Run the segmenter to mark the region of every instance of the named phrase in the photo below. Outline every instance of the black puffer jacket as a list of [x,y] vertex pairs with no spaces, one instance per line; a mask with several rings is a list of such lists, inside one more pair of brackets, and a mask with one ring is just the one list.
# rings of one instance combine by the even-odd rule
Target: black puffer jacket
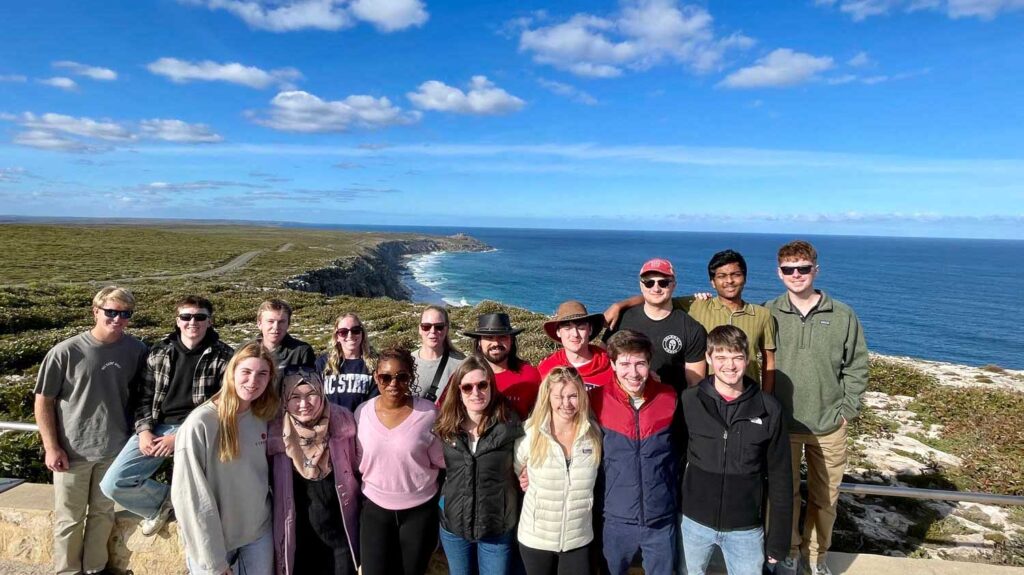
[[513,469],[515,440],[524,434],[521,422],[513,413],[511,422],[494,424],[481,435],[474,454],[470,452],[467,435],[463,433],[453,440],[444,442],[444,455],[446,466],[446,478],[442,487],[443,505],[441,524],[444,529],[469,541],[506,534],[515,527],[518,517],[518,481]]

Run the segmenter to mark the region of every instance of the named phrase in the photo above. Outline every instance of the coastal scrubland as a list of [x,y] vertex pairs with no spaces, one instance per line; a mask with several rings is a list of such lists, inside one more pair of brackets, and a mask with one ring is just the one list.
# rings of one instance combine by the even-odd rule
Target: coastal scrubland
[[[132,289],[138,301],[130,332],[151,344],[173,329],[174,300],[186,293],[206,294],[215,304],[215,327],[225,341],[235,346],[257,335],[253,314],[261,301],[272,296],[288,300],[295,309],[291,332],[321,351],[328,345],[333,319],[352,310],[362,317],[374,346],[415,345],[420,304],[390,299],[327,295],[288,289],[285,282],[309,270],[325,268],[366,252],[385,241],[416,241],[419,234],[393,234],[227,225],[68,225],[0,224],[0,248],[6,256],[0,271],[0,420],[33,421],[31,392],[40,361],[53,344],[91,326],[90,301],[97,288],[115,281]],[[1024,410],[1024,375],[992,365],[976,368],[873,355],[865,410],[850,428],[852,455],[847,480],[1018,495],[1024,495],[1024,429],[1019,420]],[[1024,565],[1024,510],[876,498],[843,497],[835,544],[842,550],[912,554]],[[556,348],[541,332],[545,316],[492,301],[451,310],[456,331],[473,325],[478,314],[505,310],[525,332],[519,336],[520,354],[534,364]],[[0,433],[0,476],[49,482],[35,434]],[[469,341],[453,331],[456,345],[466,350]]]

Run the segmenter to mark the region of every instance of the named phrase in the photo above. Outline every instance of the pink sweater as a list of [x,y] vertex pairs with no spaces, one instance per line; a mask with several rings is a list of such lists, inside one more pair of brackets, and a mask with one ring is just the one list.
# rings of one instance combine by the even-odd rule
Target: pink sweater
[[380,422],[375,411],[376,398],[364,402],[355,411],[357,426],[357,451],[359,458],[359,470],[362,476],[362,492],[371,501],[384,509],[401,510],[418,506],[430,500],[438,491],[438,471],[445,467],[442,444],[432,430],[437,414],[434,404],[429,401],[414,397],[413,411],[403,422],[393,429],[388,429]]

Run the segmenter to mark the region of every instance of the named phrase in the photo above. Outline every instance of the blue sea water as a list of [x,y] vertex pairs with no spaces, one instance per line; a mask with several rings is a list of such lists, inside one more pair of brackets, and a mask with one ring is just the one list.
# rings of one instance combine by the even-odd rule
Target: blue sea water
[[[818,250],[821,271],[815,285],[853,307],[861,319],[871,351],[973,365],[996,364],[1007,368],[1024,369],[1024,246],[1023,241],[841,236],[805,236]],[[591,311],[603,311],[608,304],[640,292],[636,277],[643,262],[653,256],[672,260],[678,276],[676,295],[712,290],[705,268],[713,252],[729,248],[742,252],[749,265],[745,299],[758,304],[780,295],[784,289],[776,273],[776,250],[793,236],[754,234],[468,228],[387,228],[362,226],[356,229],[388,229],[438,234],[467,233],[494,247],[495,251],[480,253],[448,253],[423,255],[410,260],[410,277],[417,301],[444,301],[453,305],[473,305],[487,298],[550,315],[564,299],[580,299]]]

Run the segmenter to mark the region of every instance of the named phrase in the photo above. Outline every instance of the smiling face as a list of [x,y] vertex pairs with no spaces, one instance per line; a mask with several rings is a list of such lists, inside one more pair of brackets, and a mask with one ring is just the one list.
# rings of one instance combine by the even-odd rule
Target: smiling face
[[574,422],[579,410],[580,391],[578,387],[569,381],[564,383],[553,385],[550,390],[549,399],[553,417],[567,423]]
[[259,398],[267,388],[270,378],[270,365],[264,360],[257,357],[250,357],[238,362],[235,366],[233,376],[235,393],[239,400],[239,411],[247,410],[252,402]]
[[587,321],[565,321],[558,324],[557,334],[563,347],[568,351],[572,353],[577,354],[587,346],[591,335],[591,324]]
[[[189,305],[177,308],[178,316],[176,319],[176,324],[182,335],[189,340],[199,342],[204,338],[212,322],[209,310],[195,306]],[[194,316],[196,314],[204,314],[208,317],[202,321],[192,317],[188,322],[181,319],[181,314],[186,314]]]
[[643,353],[623,353],[618,355],[613,364],[613,368],[615,372],[618,385],[628,394],[632,397],[637,398],[641,397],[649,374],[649,359]]
[[272,348],[279,346],[287,334],[290,323],[290,317],[286,310],[276,310],[270,309],[261,312],[257,320],[257,326],[260,330],[262,335],[264,344],[268,345]]
[[707,352],[707,363],[712,366],[716,381],[731,387],[734,387],[742,385],[743,376],[748,362],[745,352],[741,350],[733,350],[722,348]]
[[394,359],[384,359],[379,362],[374,376],[380,395],[395,400],[399,400],[409,395],[410,385],[413,373],[410,367]]
[[[797,296],[806,296],[812,293],[814,289],[814,281],[819,270],[817,265],[813,261],[803,258],[799,259],[788,259],[780,262],[777,271],[779,277],[782,281],[789,292]],[[788,275],[784,273],[784,268],[793,272]],[[801,268],[807,270],[807,273],[802,273],[801,269],[790,269],[793,268]]]
[[465,374],[459,384],[459,388],[461,395],[461,399],[467,412],[471,414],[483,414],[490,403],[493,391],[485,371],[481,370],[474,370]]
[[[654,306],[660,306],[665,304],[671,299],[675,284],[675,278],[658,273],[647,273],[641,277],[640,282],[641,292],[644,299],[645,303]],[[651,287],[647,287],[644,282],[650,282],[652,279],[655,283]],[[661,286],[667,283],[664,288]]]
[[[342,354],[345,359],[356,359],[362,357],[362,345],[365,335],[362,324],[356,318],[348,316],[341,319],[336,326],[335,341],[340,345]],[[344,335],[338,331],[344,329]]]
[[507,360],[511,347],[511,336],[507,335],[501,335],[497,336],[482,336],[480,339],[480,349],[485,358],[491,363],[497,365],[503,365]]
[[101,307],[92,307],[95,323],[93,330],[93,335],[102,341],[114,341],[120,338],[124,333],[125,328],[129,325],[130,319],[122,317],[121,313],[112,318],[103,310],[130,311],[131,307],[113,299],[109,299],[104,301]]
[[724,299],[733,300],[740,298],[745,284],[746,278],[739,263],[728,263],[717,268],[711,280],[711,283],[718,295]]
[[286,399],[286,408],[289,414],[296,418],[299,421],[306,424],[314,422],[320,418],[323,406],[323,397],[311,386],[307,384],[301,384],[294,387],[289,395]]

